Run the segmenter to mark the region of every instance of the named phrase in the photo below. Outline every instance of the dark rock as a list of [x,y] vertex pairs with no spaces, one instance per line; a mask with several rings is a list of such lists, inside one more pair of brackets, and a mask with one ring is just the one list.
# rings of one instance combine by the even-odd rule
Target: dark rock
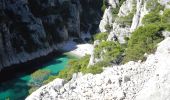
[[82,31],[86,32],[89,31],[92,33],[98,31],[98,25],[102,15],[100,9],[102,5],[102,0],[0,0],[0,69],[15,64],[23,63],[34,59],[43,56],[47,55],[51,52],[57,49],[57,44],[68,39],[68,38],[72,36],[79,37]]
[[128,76],[124,76],[124,83],[128,82],[129,80],[130,82],[130,77]]

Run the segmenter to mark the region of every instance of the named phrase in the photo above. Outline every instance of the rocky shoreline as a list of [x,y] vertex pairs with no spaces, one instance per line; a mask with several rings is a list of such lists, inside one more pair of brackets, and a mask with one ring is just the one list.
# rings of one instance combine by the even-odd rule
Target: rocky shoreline
[[95,75],[91,74],[82,75],[81,73],[75,74],[73,76],[72,80],[68,82],[67,82],[62,79],[57,79],[50,83],[42,87],[36,91],[26,98],[26,100],[81,100],[89,100],[87,99],[94,100],[168,100],[170,97],[169,93],[170,89],[168,85],[170,82],[170,68],[169,70],[170,62],[169,63],[170,55],[170,38],[167,38],[159,44],[157,49],[155,53],[148,56],[146,61],[142,62],[141,61],[135,62],[132,61],[127,63],[128,64],[118,66],[114,65],[107,68],[100,74]]

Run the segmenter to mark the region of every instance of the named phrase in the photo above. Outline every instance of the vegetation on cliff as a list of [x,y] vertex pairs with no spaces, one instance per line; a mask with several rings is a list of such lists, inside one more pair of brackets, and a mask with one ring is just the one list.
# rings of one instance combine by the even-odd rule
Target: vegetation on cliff
[[94,36],[94,40],[98,40],[102,41],[103,40],[107,40],[108,34],[107,32],[103,32],[99,33]]
[[[99,40],[99,44],[95,46],[94,53],[94,57],[99,60],[98,62],[88,67],[87,68],[90,58],[89,54],[77,60],[71,60],[68,65],[68,67],[60,72],[57,76],[53,76],[48,79],[48,80],[44,82],[46,83],[56,78],[56,77],[61,78],[65,78],[63,79],[70,80],[72,77],[73,73],[81,72],[84,73],[89,73],[96,74],[102,72],[103,68],[113,64],[119,64],[131,61],[145,60],[145,53],[150,54],[148,53],[153,53],[158,43],[164,39],[164,38],[161,33],[162,31],[166,30],[170,31],[170,9],[164,10],[164,9],[164,6],[161,5],[157,2],[153,2],[154,0],[151,3],[149,0],[146,6],[150,12],[149,14],[145,15],[142,21],[143,26],[138,27],[132,34],[131,37],[126,39],[128,43],[122,44],[121,44],[117,41],[107,41],[108,36],[108,32],[103,32],[98,34],[94,36],[94,40]],[[134,6],[132,11],[126,16],[119,18],[119,24],[124,24],[130,26],[132,22],[132,19],[136,11],[134,8],[137,6]],[[113,15],[117,15],[120,8],[121,7],[117,7],[119,8],[113,9]],[[104,10],[107,6],[104,0],[102,9]],[[165,11],[163,12],[161,16],[160,12],[161,10]],[[107,29],[113,28],[109,26],[109,28]],[[154,3],[154,7],[153,8],[153,3]],[[123,0],[120,1],[123,2]]]
[[125,51],[125,55],[126,54],[123,62],[133,61],[137,61],[141,59],[144,59],[144,54],[147,53],[152,53],[155,49],[157,45],[157,43],[158,43],[163,40],[163,37],[161,33],[159,32],[162,31],[162,27],[158,26],[154,24],[147,24],[149,25],[142,26],[140,27],[132,33],[132,35],[129,41],[128,42],[127,50]]
[[49,77],[51,72],[48,70],[39,70],[35,71],[35,72],[31,74],[31,79],[29,83],[29,85],[31,88],[30,87],[29,92],[30,94],[41,86],[43,85],[43,81],[47,79],[49,78],[47,77]]

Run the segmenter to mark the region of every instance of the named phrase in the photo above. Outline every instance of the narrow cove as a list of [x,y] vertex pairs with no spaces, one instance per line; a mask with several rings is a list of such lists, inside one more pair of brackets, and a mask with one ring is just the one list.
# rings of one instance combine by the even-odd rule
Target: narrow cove
[[37,69],[31,72],[27,73],[28,72],[21,73],[17,73],[16,77],[14,77],[14,78],[7,81],[1,82],[0,85],[0,100],[24,100],[26,96],[30,95],[29,94],[29,90],[31,87],[30,88],[29,84],[31,80],[32,79],[31,74],[39,70],[50,71],[50,75],[54,75],[59,74],[57,73],[66,67],[69,60],[73,59],[77,59],[78,58],[73,56],[67,55],[63,54],[65,55],[61,55],[46,63],[39,66],[37,67],[40,69]]

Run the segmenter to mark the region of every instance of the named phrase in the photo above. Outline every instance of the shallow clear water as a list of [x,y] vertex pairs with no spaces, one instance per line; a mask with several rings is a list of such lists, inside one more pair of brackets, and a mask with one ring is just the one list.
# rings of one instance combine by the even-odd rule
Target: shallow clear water
[[[1,83],[0,84],[0,100],[24,100],[26,96],[28,96],[29,95],[28,90],[31,88],[28,85],[28,84],[31,79],[30,73],[29,75],[25,73],[23,73],[19,75],[15,78],[9,81],[8,81]],[[68,62],[68,60],[72,59],[76,59],[73,57],[66,56],[62,56],[60,57],[59,57],[53,60],[48,63],[47,63],[42,66],[40,66],[40,69],[45,70],[49,70],[51,71],[51,75],[57,74],[60,71],[65,68]]]

